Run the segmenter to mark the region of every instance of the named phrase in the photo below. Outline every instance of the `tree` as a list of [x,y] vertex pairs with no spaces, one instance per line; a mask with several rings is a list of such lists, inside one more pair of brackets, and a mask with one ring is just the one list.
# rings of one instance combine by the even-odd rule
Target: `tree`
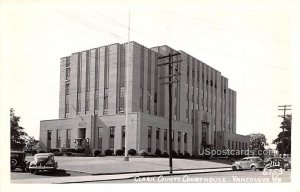
[[265,149],[265,146],[268,146],[267,140],[264,134],[260,133],[253,133],[249,135],[250,137],[250,143],[249,148],[250,150],[254,150],[255,155],[257,155],[259,150],[261,150],[261,151]]
[[[276,144],[276,148],[279,152],[281,154],[290,154],[291,152],[291,131],[292,115],[286,115],[286,117],[281,123],[280,129],[282,129],[282,131],[280,132],[275,140],[273,140],[273,144]],[[282,142],[284,145],[284,149],[282,149]]]
[[28,135],[27,134],[24,130],[24,128],[20,126],[19,125],[20,117],[15,115],[15,112],[13,108],[11,108],[10,111],[10,117],[11,135],[11,149],[14,150],[22,150],[26,144],[26,140]]
[[37,150],[36,147],[36,145],[40,142],[37,140],[32,136],[29,136],[25,138],[26,142],[25,140],[26,144],[26,147],[25,147],[27,151],[30,151]]

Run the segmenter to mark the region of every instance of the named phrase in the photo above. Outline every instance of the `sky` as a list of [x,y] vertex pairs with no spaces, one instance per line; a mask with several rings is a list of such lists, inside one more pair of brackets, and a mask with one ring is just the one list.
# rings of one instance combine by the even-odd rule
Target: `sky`
[[124,43],[128,41],[128,22],[130,9],[130,39],[144,45],[149,48],[154,46],[167,45],[175,49],[184,51],[221,72],[223,76],[229,78],[229,87],[237,92],[237,134],[264,133],[270,145],[280,131],[279,127],[282,119],[277,116],[282,115],[283,111],[278,111],[278,105],[292,105],[292,81],[293,75],[292,56],[293,50],[292,42],[294,22],[294,4],[283,1],[244,1],[234,1],[220,2],[204,1],[187,1],[190,3],[180,3],[176,1],[167,1],[163,3],[156,1],[145,1],[141,4],[136,1],[63,1],[25,1],[3,1],[1,11],[1,64],[2,78],[9,79],[4,91],[8,93],[7,106],[14,108],[17,116],[21,116],[20,124],[29,135],[39,138],[39,132],[40,120],[58,119],[59,89],[59,72],[60,58],[71,54],[75,52],[115,43]]

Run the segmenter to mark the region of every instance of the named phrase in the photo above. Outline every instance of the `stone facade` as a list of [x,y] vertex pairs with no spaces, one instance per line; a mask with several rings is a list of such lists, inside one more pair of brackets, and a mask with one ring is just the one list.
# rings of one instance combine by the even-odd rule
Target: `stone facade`
[[[167,67],[160,67],[156,65],[167,61],[156,59],[160,56],[178,51],[167,46],[160,46],[149,49],[135,42],[131,42],[128,44],[113,44],[72,54],[71,56],[61,58],[60,73],[59,119],[41,121],[40,132],[40,147],[44,149],[57,148],[74,148],[73,139],[81,137],[89,138],[89,149],[101,148],[102,154],[106,148],[115,150],[124,148],[128,149],[145,150],[152,155],[157,148],[168,153],[168,120],[169,98],[167,85],[160,85],[164,81],[158,78],[168,74]],[[222,76],[221,73],[183,51],[179,51],[181,55],[173,59],[183,59],[178,65],[178,70],[181,74],[178,78],[179,82],[173,85],[173,104],[172,108],[173,120],[173,150],[182,153],[186,151],[194,155],[198,155],[199,150],[204,147],[210,147],[218,149],[231,148],[228,143],[240,143],[244,150],[249,147],[249,137],[236,134],[236,92],[228,88],[228,79]],[[128,68],[128,127],[125,129],[125,87],[127,66]],[[130,50],[128,58],[128,46]]]

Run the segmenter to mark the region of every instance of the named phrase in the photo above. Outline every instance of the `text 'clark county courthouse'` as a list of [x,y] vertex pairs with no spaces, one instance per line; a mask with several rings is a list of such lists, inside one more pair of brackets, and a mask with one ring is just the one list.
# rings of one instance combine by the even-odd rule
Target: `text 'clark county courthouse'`
[[[154,154],[157,148],[164,152],[169,152],[168,140],[170,139],[168,134],[169,102],[168,85],[160,85],[166,80],[159,77],[168,76],[168,67],[161,67],[157,64],[168,61],[156,58],[172,53],[179,52],[179,56],[173,58],[181,61],[177,68],[172,68],[181,74],[178,78],[178,82],[173,85],[172,95],[173,103],[172,110],[173,117],[172,136],[173,150],[179,153],[187,152],[197,157],[200,149],[208,146],[215,149],[249,149],[249,137],[236,134],[236,92],[228,88],[228,79],[222,76],[220,72],[181,50],[177,51],[167,46],[162,46],[147,48],[135,42],[130,42],[123,44],[113,44],[75,53],[60,59],[59,119],[40,121],[40,147],[48,151],[55,148],[75,148],[74,140],[78,138],[86,139],[88,150],[99,149],[103,155],[106,149],[111,149],[115,151],[119,149],[125,149],[146,150],[150,154]],[[125,124],[126,71],[128,66],[128,108],[127,129]]]

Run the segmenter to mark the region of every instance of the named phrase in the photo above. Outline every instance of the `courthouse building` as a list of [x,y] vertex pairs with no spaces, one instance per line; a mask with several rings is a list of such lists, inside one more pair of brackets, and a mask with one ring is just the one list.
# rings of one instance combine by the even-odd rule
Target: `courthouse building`
[[[123,44],[113,44],[75,53],[60,59],[60,65],[59,119],[40,121],[40,148],[48,150],[55,148],[76,148],[74,141],[78,138],[85,138],[89,149],[100,149],[103,154],[106,149],[124,149],[126,144],[126,149],[146,150],[150,154],[154,154],[157,148],[164,152],[169,152],[168,143],[169,97],[167,84],[160,85],[167,80],[159,78],[168,75],[168,67],[157,66],[159,64],[168,61],[157,57],[177,52],[182,53],[178,56],[174,56],[174,60],[183,60],[178,64],[174,65],[173,69],[181,74],[178,78],[178,82],[173,84],[173,95],[172,148],[178,153],[188,152],[193,155],[198,155],[201,148],[206,147],[217,149],[248,149],[250,137],[236,134],[236,92],[228,87],[228,79],[222,76],[220,72],[183,51],[178,51],[166,46],[148,48],[135,42],[131,42]],[[126,67],[128,67],[128,116],[126,125],[125,119]],[[128,58],[128,46],[130,50]]]

